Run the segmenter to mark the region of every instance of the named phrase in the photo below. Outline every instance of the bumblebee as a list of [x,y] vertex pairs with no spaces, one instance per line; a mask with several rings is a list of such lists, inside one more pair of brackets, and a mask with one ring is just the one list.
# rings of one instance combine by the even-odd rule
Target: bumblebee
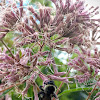
[[58,99],[57,94],[56,96],[55,92],[57,88],[57,87],[54,83],[54,81],[49,81],[44,83],[44,89],[43,86],[40,86],[40,90],[42,90],[38,93],[39,99],[40,100],[52,100],[52,97],[54,97]]

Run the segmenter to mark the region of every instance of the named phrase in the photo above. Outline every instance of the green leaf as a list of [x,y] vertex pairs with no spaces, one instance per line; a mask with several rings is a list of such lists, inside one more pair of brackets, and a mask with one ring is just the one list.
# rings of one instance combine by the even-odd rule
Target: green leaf
[[22,57],[22,53],[20,49],[19,53],[20,59]]
[[0,94],[0,98],[4,96],[15,87],[8,89],[3,92],[1,96]]
[[34,96],[33,89],[33,87],[32,84],[28,90],[27,95],[28,97],[32,97],[31,100],[33,100]]
[[73,54],[71,58],[71,59],[75,59],[74,58],[78,57],[78,54],[74,53]]
[[51,3],[53,3],[48,0],[31,0],[31,4],[37,2],[39,2],[43,5],[47,6],[51,6]]
[[61,95],[67,94],[73,92],[85,91],[88,90],[88,91],[93,89],[89,87],[85,88],[77,88],[68,90],[64,90],[63,92],[58,95],[58,97],[63,96]]

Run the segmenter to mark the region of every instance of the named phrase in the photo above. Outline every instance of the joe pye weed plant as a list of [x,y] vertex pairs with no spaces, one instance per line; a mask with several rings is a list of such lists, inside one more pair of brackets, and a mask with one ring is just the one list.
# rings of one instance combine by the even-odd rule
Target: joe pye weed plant
[[[100,52],[96,45],[100,45],[100,19],[93,18],[96,16],[100,16],[99,14],[98,7],[89,7],[85,4],[85,0],[76,0],[74,3],[73,0],[50,0],[55,6],[55,8],[45,6],[39,3],[35,3],[35,7],[31,5],[23,6],[24,0],[20,0],[16,1],[12,0],[8,0],[7,3],[3,0],[2,0],[0,4],[0,40],[1,44],[0,51],[0,96],[2,99],[4,95],[6,95],[7,91],[11,91],[13,89],[22,95],[22,100],[28,97],[27,96],[28,91],[31,87],[34,94],[34,100],[39,100],[38,93],[40,91],[39,86],[40,86],[39,81],[44,87],[44,83],[53,80],[57,86],[56,94],[58,95],[58,99],[65,94],[72,92],[83,91],[87,91],[87,97],[83,100],[100,100]],[[60,52],[64,51],[68,54],[68,58],[66,59],[67,63],[65,64],[61,63],[57,63],[57,61],[61,62],[59,58],[55,57],[56,52],[57,50]],[[67,89],[60,91],[64,84],[66,84]],[[71,83],[77,85],[73,88],[70,88]],[[23,88],[21,89],[18,87],[22,84],[24,84]],[[91,95],[95,92],[95,97]],[[76,72],[72,72],[73,69]],[[30,98],[33,100],[33,98],[31,96]],[[54,100],[56,98],[51,98]],[[56,83],[59,82],[59,84]],[[8,42],[7,40],[8,37]]]

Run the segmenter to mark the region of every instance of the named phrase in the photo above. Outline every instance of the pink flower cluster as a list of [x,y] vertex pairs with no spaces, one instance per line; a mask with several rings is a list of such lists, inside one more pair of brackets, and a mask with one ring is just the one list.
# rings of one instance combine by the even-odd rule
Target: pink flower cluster
[[100,56],[99,52],[97,48],[94,49],[94,53],[93,51],[89,49],[87,50],[81,47],[81,50],[76,50],[75,48],[74,52],[78,54],[78,57],[76,57],[69,62],[68,65],[71,66],[76,70],[81,72],[82,73],[84,74],[82,75],[76,75],[76,79],[77,79],[79,83],[83,83],[89,80],[89,78],[95,77],[93,78],[96,79],[96,74],[97,76],[100,71]]

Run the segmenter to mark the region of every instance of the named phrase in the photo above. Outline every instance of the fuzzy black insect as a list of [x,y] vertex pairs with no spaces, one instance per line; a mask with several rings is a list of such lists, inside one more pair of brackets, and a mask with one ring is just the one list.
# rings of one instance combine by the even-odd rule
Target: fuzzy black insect
[[52,96],[53,97],[57,98],[57,95],[55,93],[57,87],[56,86],[54,83],[54,81],[49,81],[44,83],[45,85],[43,89],[43,86],[40,86],[40,90],[41,90],[38,94],[40,100],[52,100]]

